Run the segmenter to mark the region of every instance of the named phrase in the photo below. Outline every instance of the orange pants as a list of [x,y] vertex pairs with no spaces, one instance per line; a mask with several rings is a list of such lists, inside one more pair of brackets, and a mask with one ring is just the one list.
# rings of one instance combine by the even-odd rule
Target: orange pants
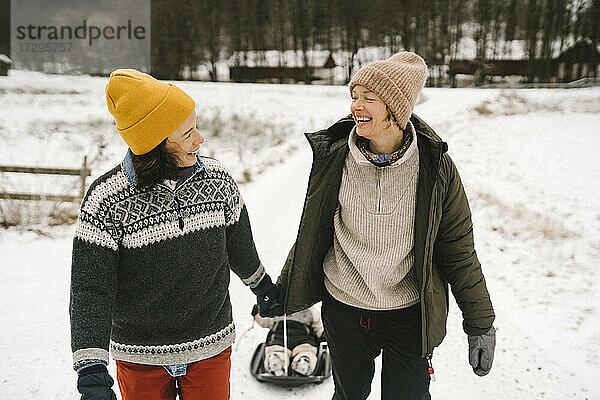
[[202,400],[206,399],[217,400],[228,400],[230,396],[230,388],[231,346],[219,354],[211,358],[193,363],[188,365],[186,375],[174,378],[161,366],[146,365],[120,361],[116,361],[117,371],[117,379],[123,400],[175,400],[176,393],[175,378],[179,383],[182,400]]

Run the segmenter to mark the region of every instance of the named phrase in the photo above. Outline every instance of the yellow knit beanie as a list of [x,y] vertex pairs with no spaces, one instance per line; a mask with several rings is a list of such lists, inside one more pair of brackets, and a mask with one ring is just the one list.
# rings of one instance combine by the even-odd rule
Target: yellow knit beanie
[[106,98],[109,111],[114,117],[118,132],[135,155],[147,154],[165,139],[190,116],[195,107],[195,102],[180,89],[172,84],[161,82],[149,75],[132,69],[117,69],[111,73],[109,81],[106,87]]
[[418,94],[424,86],[427,75],[427,67],[424,60],[416,54],[411,52],[400,52],[383,61],[372,63],[360,69],[353,77],[349,85],[350,93],[356,85],[363,85],[381,98],[395,115],[401,128],[405,128],[416,102]]

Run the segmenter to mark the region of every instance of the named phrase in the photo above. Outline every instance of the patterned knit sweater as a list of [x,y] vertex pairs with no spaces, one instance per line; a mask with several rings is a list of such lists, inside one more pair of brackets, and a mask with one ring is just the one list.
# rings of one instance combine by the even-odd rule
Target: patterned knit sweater
[[411,129],[414,139],[404,155],[397,161],[386,167],[377,167],[367,160],[357,147],[355,128],[349,136],[349,150],[343,170],[337,210],[334,215],[334,242],[324,260],[325,286],[332,296],[343,303],[364,309],[385,310],[404,308],[417,303],[419,299],[414,268],[414,231],[417,181],[419,164],[419,157],[414,129],[409,121],[407,128]]
[[91,184],[83,201],[73,244],[70,310],[74,368],[96,360],[108,363],[109,348],[114,359],[150,365],[168,365],[189,363],[217,355],[233,343],[235,334],[228,288],[231,268],[248,286],[263,277],[264,271],[255,249],[247,212],[235,181],[216,159],[199,158],[189,177],[179,182],[174,189],[163,183],[147,189],[136,188],[130,152],[124,161]]

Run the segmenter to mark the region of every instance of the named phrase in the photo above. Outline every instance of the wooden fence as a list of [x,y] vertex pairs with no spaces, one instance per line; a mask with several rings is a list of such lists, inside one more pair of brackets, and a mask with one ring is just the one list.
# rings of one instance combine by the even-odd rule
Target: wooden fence
[[81,169],[47,168],[8,166],[4,166],[0,165],[0,172],[17,173],[40,174],[74,176],[80,176],[80,191],[79,195],[60,195],[38,194],[12,193],[0,192],[0,199],[29,200],[44,200],[51,201],[74,202],[81,202],[85,193],[85,181],[88,176],[90,176],[91,172],[87,167],[87,157],[84,157],[82,167]]

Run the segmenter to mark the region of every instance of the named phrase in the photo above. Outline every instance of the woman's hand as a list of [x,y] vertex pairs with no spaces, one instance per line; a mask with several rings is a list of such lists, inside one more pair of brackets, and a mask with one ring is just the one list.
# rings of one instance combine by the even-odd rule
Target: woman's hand
[[79,372],[77,384],[78,391],[82,394],[81,400],[117,400],[116,396],[112,388],[114,382],[108,373],[105,365],[97,364],[83,369]]
[[258,312],[261,317],[272,317],[284,315],[284,311],[283,302],[281,298],[282,294],[281,290],[277,285],[273,284],[269,275],[266,273],[257,286],[251,288],[252,292],[257,296],[257,302]]

